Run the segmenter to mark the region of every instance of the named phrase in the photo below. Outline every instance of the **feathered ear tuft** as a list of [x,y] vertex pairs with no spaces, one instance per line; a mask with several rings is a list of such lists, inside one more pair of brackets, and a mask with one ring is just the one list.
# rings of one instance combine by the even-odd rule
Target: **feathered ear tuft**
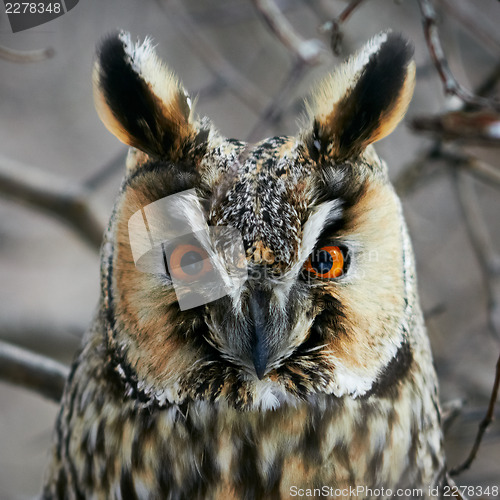
[[106,38],[98,51],[93,74],[94,99],[97,111],[105,126],[121,141],[154,156],[175,159],[180,157],[188,142],[194,140],[196,129],[190,120],[191,110],[191,101],[182,86],[157,57],[150,40],[146,39],[143,44],[133,44],[128,33],[120,32]]
[[372,39],[356,54],[344,63],[319,86],[311,101],[307,104],[313,123],[312,131],[307,132],[309,142],[322,156],[332,158],[338,161],[359,155],[368,145],[389,135],[405,115],[412,96],[415,82],[415,64],[413,60],[413,46],[400,35],[384,31]]

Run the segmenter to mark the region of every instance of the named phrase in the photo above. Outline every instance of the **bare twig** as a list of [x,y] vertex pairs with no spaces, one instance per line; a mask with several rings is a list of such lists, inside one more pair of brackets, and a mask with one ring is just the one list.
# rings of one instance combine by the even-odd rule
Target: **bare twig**
[[482,11],[478,4],[473,2],[458,2],[455,0],[437,0],[445,11],[456,19],[473,35],[475,40],[479,41],[485,48],[486,46],[495,57],[500,53],[500,38],[496,23],[490,25],[481,19]]
[[315,65],[321,62],[324,51],[322,44],[319,40],[314,39],[306,40],[297,33],[273,0],[252,0],[255,7],[258,12],[262,17],[271,31],[286,48],[300,61],[304,64],[311,65]]
[[437,304],[431,308],[423,311],[425,321],[427,322],[432,319],[445,313],[447,308],[445,303],[442,303],[442,302]]
[[51,213],[68,224],[73,229],[89,244],[94,248],[100,248],[104,228],[91,209],[88,204],[89,193],[85,188],[67,181],[58,176],[42,171],[34,167],[19,163],[4,157],[0,157],[0,193],[6,196]]
[[[459,171],[456,176],[457,194],[463,212],[470,241],[480,264],[487,287],[489,299],[489,321],[490,327],[496,338],[500,338],[500,258],[495,251],[487,228],[481,213],[472,179],[464,173]],[[450,471],[450,475],[457,475],[469,468],[476,457],[483,437],[486,430],[493,420],[496,401],[497,401],[500,382],[500,355],[496,365],[496,373],[487,411],[479,426],[475,441],[467,459],[460,465]]]
[[330,32],[330,43],[332,51],[336,55],[340,55],[341,51],[341,46],[343,38],[343,34],[340,26],[347,20],[356,9],[364,0],[351,0],[349,3],[339,16],[327,22],[320,27],[320,31],[325,32]]
[[[477,407],[470,407],[472,408],[465,407],[461,410],[460,415],[461,420],[467,422],[476,421],[482,419],[488,410],[488,405]],[[500,417],[500,408],[496,407],[494,414],[495,419]]]
[[112,159],[92,173],[87,178],[83,183],[83,185],[86,189],[93,190],[97,188],[109,179],[114,174],[118,171],[125,171],[125,164],[128,151],[128,148],[122,148]]
[[214,77],[212,81],[207,84],[200,87],[192,92],[192,95],[195,95],[197,100],[196,102],[199,103],[207,99],[211,99],[216,97],[222,94],[226,89],[226,83],[219,78]]
[[27,388],[34,391],[51,400],[57,402],[60,400],[69,371],[68,367],[50,358],[36,354],[32,352],[2,341],[0,341],[0,380],[1,380]]
[[393,183],[395,189],[399,196],[404,197],[414,189],[416,184],[431,171],[431,168],[436,160],[441,159],[442,151],[442,146],[440,141],[435,141],[431,146],[418,157],[406,165],[399,174]]
[[457,151],[443,148],[438,140],[434,145],[412,162],[406,165],[397,178],[393,182],[395,189],[399,196],[404,197],[414,190],[419,183],[430,180],[433,175],[446,172],[443,168],[437,169],[436,164],[443,162],[448,171],[459,168],[465,170],[477,179],[495,188],[500,188],[500,169],[494,167],[479,159]]
[[480,180],[494,187],[500,188],[500,169],[495,168],[484,162],[476,158],[470,158],[464,157],[461,162],[457,162],[457,166],[459,166],[470,173],[475,177]]
[[495,405],[497,400],[500,384],[500,355],[496,365],[496,373],[488,407],[486,414],[479,426],[477,434],[472,448],[466,460],[461,464],[449,471],[450,476],[455,476],[468,469],[469,469],[476,457],[484,434],[489,425],[493,422]]
[[[436,139],[426,151],[425,151],[415,160],[410,163],[403,169],[394,183],[396,190],[401,197],[410,192],[419,181],[430,173],[435,172],[435,169],[429,168],[432,162],[443,159],[451,162],[452,166],[460,166],[464,167],[481,180],[498,185],[498,171],[475,159],[461,155],[458,163],[456,154],[452,158],[446,151],[440,139]],[[487,96],[494,90],[500,78],[500,63],[493,68],[481,84],[475,89],[475,93],[480,96]],[[467,111],[471,109],[470,105],[463,103],[462,110]]]
[[442,47],[437,26],[437,17],[433,6],[430,0],[418,0],[421,9],[424,32],[431,59],[432,59],[444,86],[445,93],[459,97],[463,102],[472,106],[485,107],[491,107],[496,109],[500,109],[500,103],[496,101],[478,96],[463,87],[456,79],[450,69]]
[[432,132],[434,137],[439,137],[445,140],[453,140],[457,139],[464,142],[486,146],[500,146],[500,114],[489,111],[483,110],[475,113],[459,111],[448,112],[437,116],[422,116],[414,118],[411,122],[412,129],[419,131]]
[[26,63],[43,61],[52,58],[55,54],[54,48],[49,48],[26,51],[22,51],[9,48],[4,46],[0,46],[0,58],[8,61],[20,63]]
[[263,136],[263,133],[266,129],[277,117],[283,109],[291,93],[303,77],[305,73],[306,66],[299,60],[296,60],[296,62],[286,77],[282,85],[267,107],[262,112],[247,138],[248,141],[252,142]]
[[460,490],[456,485],[452,478],[451,478],[449,474],[445,474],[445,485],[449,487],[449,491],[453,498],[457,499],[458,500],[468,500],[468,498],[462,494]]
[[[185,41],[190,45],[192,50],[197,54],[214,76],[224,81],[230,91],[239,97],[250,109],[255,110],[261,109],[266,105],[261,91],[257,88],[225,59],[206,36],[201,33],[198,27],[194,24],[182,3],[178,0],[170,0],[167,2],[175,7],[175,22],[174,26],[178,29]],[[165,0],[157,0],[159,6],[167,15],[171,13],[167,8]]]
[[[254,17],[255,11],[254,7],[248,3],[238,2],[234,2],[234,0],[228,0],[224,2],[211,2],[206,4],[207,8],[193,11],[190,15],[192,21],[198,25],[214,27],[229,26],[233,27],[237,24],[247,22]],[[293,11],[298,9],[302,4],[302,0],[275,0],[277,7],[283,12]],[[175,12],[170,18],[175,25],[176,19]],[[307,0],[308,6],[311,2]],[[313,5],[317,0],[312,1]]]
[[[475,89],[475,93],[480,96],[487,96],[491,94],[495,89],[497,84],[500,79],[500,63],[497,63],[491,71],[479,86]],[[467,105],[464,106],[464,110],[471,110]]]
[[456,152],[450,151],[443,151],[442,155],[442,159],[446,161],[448,166],[455,169],[458,168],[465,170],[479,180],[493,187],[500,188],[500,169],[492,166],[476,158]]
[[480,265],[487,288],[489,300],[489,324],[493,334],[498,339],[500,339],[500,257],[495,250],[485,222],[482,216],[472,178],[459,170],[456,177],[457,194],[464,217],[470,241],[477,258]]
[[463,399],[455,399],[442,404],[441,409],[442,426],[444,434],[446,434],[451,426],[458,416],[462,414],[464,403]]
[[56,357],[72,355],[81,343],[86,327],[77,323],[65,323],[53,322],[33,317],[9,321],[4,319],[0,323],[0,340],[7,342],[13,343],[20,347],[34,351],[38,353]]

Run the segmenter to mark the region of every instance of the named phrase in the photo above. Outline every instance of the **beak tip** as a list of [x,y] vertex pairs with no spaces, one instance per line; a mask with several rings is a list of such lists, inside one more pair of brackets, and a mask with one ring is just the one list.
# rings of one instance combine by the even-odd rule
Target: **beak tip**
[[254,366],[257,377],[261,380],[263,379],[266,373],[267,364],[267,360],[263,357],[255,356],[253,362],[254,360]]

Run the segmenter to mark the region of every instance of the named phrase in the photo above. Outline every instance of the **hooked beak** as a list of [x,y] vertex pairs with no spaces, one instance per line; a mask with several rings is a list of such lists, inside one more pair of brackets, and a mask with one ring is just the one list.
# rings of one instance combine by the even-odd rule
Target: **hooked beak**
[[254,365],[256,374],[260,380],[264,377],[269,357],[269,351],[267,325],[267,312],[269,308],[269,301],[264,293],[261,289],[257,288],[251,296],[249,300],[249,314],[251,322],[250,329],[250,340],[252,360]]

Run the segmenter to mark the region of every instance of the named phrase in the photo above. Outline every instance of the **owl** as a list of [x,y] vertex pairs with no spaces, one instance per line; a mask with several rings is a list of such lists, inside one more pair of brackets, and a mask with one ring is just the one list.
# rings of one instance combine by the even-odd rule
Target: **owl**
[[320,496],[324,498],[436,498],[446,478],[436,376],[418,297],[412,249],[399,199],[389,181],[386,164],[375,154],[372,144],[390,134],[404,116],[414,91],[415,71],[412,46],[402,35],[381,32],[319,84],[306,103],[307,114],[297,135],[272,137],[253,144],[223,137],[208,119],[196,117],[190,97],[156,55],[150,40],[135,44],[126,32],[109,35],[98,50],[93,76],[95,104],[102,122],[118,139],[130,146],[125,175],[101,250],[101,295],[97,314],[73,363],[55,427],[55,440],[42,494],[43,499],[281,499]]

